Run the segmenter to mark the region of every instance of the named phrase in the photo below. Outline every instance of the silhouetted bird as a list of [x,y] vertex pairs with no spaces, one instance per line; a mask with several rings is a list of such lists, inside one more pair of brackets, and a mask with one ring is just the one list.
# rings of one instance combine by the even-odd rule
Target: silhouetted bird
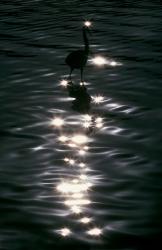
[[70,68],[70,72],[69,77],[71,81],[71,75],[74,69],[80,69],[81,71],[81,82],[83,82],[83,70],[87,62],[88,57],[89,53],[89,42],[87,36],[87,32],[89,32],[89,28],[87,28],[91,25],[90,22],[86,22],[82,29],[83,34],[84,44],[85,45],[83,50],[79,50],[71,52],[67,57],[65,61],[68,66],[69,64]]

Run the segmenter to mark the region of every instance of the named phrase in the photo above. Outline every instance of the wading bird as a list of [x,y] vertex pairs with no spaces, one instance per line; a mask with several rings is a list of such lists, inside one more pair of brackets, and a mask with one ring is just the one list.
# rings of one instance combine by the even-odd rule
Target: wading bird
[[81,73],[81,83],[83,83],[83,70],[87,62],[88,57],[89,53],[89,42],[87,36],[88,31],[89,33],[89,27],[91,26],[91,22],[87,21],[86,21],[82,29],[83,35],[84,44],[84,48],[83,50],[79,50],[71,52],[66,58],[65,63],[70,67],[70,71],[69,78],[71,81],[71,75],[74,69],[80,69]]

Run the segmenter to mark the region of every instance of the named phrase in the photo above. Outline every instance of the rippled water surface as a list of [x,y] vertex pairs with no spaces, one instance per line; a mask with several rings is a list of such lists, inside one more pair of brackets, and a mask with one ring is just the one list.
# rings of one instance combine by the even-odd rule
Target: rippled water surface
[[[144,249],[157,249],[156,244],[161,244],[162,223],[161,164],[162,109],[161,64],[162,57],[161,40],[161,20],[162,6],[160,1],[126,1],[110,0],[92,1],[66,0],[62,1],[48,0],[18,0],[8,1],[0,0],[0,52],[1,60],[0,75],[1,79],[0,90],[0,193],[1,197],[0,208],[1,213],[0,224],[0,250],[14,250],[37,249],[41,250],[66,248],[73,249],[125,249],[129,250]],[[87,90],[87,95],[94,97],[104,97],[98,105],[92,97],[91,107],[88,112],[91,117],[85,115],[84,105],[78,108],[74,100],[69,96],[68,89],[60,85],[60,81],[67,78],[70,69],[65,63],[65,59],[69,52],[82,47],[83,43],[81,28],[84,20],[91,20],[93,24],[89,38],[91,51],[84,74]],[[108,60],[116,62],[113,66],[108,64],[101,66],[94,65],[91,60],[95,55],[104,57]],[[80,72],[76,70],[73,75],[73,83],[77,85],[80,81]],[[57,123],[61,121],[62,125]]]

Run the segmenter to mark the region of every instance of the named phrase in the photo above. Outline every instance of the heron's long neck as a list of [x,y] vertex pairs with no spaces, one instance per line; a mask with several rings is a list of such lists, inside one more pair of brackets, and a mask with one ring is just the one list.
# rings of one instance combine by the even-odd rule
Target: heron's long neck
[[83,27],[83,36],[85,48],[85,51],[88,55],[89,51],[89,42],[87,36],[86,31]]

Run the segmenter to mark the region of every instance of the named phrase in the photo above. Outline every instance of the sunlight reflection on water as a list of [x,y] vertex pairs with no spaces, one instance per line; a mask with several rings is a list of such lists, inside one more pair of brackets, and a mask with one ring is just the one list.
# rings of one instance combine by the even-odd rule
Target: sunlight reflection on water
[[[0,249],[13,250],[30,248],[47,249],[78,249],[75,245],[76,239],[88,246],[79,246],[79,249],[100,249],[97,244],[103,239],[109,243],[113,237],[115,243],[122,249],[134,249],[132,241],[132,248],[127,245],[130,241],[129,236],[133,235],[138,238],[134,245],[140,244],[136,247],[143,250],[140,239],[144,236],[150,243],[150,234],[156,234],[161,226],[161,203],[160,156],[161,119],[159,114],[161,107],[160,60],[159,40],[160,22],[160,8],[156,8],[156,3],[148,4],[144,1],[136,1],[117,6],[116,1],[85,1],[81,8],[77,8],[68,1],[49,1],[39,1],[39,6],[35,5],[35,1],[23,1],[0,1],[1,17],[1,53],[3,64],[1,70],[2,79],[0,88],[1,116],[1,183],[1,222],[2,226],[1,243]],[[64,63],[65,52],[74,48],[78,49],[82,42],[78,33],[82,23],[79,18],[86,13],[92,13],[93,19],[87,17],[85,20],[96,20],[96,24],[92,25],[93,36],[89,37],[90,47],[95,56],[90,59],[84,74],[86,79],[85,85],[91,97],[90,108],[85,116],[70,107],[75,98],[68,96],[68,70]],[[123,235],[128,235],[126,242],[126,247],[122,247],[116,238],[116,234],[123,239]],[[74,84],[80,85],[80,72],[76,70],[73,75],[75,79]],[[88,138],[83,142],[75,135],[84,135]],[[60,17],[61,9],[67,11]],[[49,230],[56,234],[51,237]],[[104,249],[112,249],[106,245]]]
[[[63,159],[65,163],[71,167],[71,168],[75,168],[78,172],[76,172],[76,178],[69,179],[69,178],[62,177],[60,182],[55,189],[62,194],[64,198],[63,204],[70,209],[68,210],[75,215],[79,217],[77,219],[83,224],[88,224],[91,222],[91,218],[87,216],[86,211],[86,207],[91,205],[93,203],[88,192],[92,192],[92,187],[101,180],[98,176],[88,175],[84,173],[90,170],[87,166],[86,161],[82,162],[79,158],[85,156],[90,147],[86,144],[90,141],[92,141],[86,134],[80,133],[70,135],[66,135],[62,133],[58,139],[58,141],[67,147],[67,146],[73,149],[78,151],[73,151],[73,157],[66,157]],[[103,118],[99,116],[94,117],[88,114],[82,116],[78,116],[78,122],[70,122],[71,124],[81,125],[80,130],[85,122],[89,122],[89,126],[83,126],[87,128],[91,127],[95,125],[95,126],[99,128],[103,126]],[[96,227],[91,229],[87,230],[87,235],[92,236],[98,236],[101,234],[102,230]],[[66,227],[57,231],[64,237],[70,235],[72,231],[68,231]],[[57,116],[53,121],[54,125],[57,127],[58,123],[62,125],[62,120],[60,121]],[[69,120],[67,124],[68,127]]]

